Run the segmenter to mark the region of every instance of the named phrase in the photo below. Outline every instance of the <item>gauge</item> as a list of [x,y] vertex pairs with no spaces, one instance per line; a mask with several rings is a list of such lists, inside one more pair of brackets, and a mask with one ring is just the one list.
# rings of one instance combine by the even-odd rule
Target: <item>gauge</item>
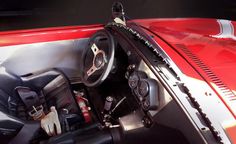
[[136,88],[138,84],[139,78],[136,72],[134,72],[134,74],[133,72],[129,78],[128,83],[131,89],[132,89]]
[[144,80],[140,80],[139,84],[138,85],[138,89],[139,95],[143,97],[147,96],[147,95],[149,91],[149,87],[148,82]]
[[140,79],[144,79],[148,78],[146,73],[141,71],[136,71],[134,72],[130,75],[128,83],[131,89],[133,89],[137,87]]

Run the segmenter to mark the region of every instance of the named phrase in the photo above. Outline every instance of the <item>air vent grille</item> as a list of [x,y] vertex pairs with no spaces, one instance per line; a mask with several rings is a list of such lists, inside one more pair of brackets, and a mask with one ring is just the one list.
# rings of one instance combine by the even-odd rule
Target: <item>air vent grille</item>
[[199,58],[195,55],[187,48],[183,45],[179,44],[175,45],[182,50],[182,52],[188,56],[199,68],[203,70],[203,71],[212,82],[217,86],[221,93],[223,99],[228,105],[231,109],[233,112],[235,116],[236,114],[236,95],[224,84],[220,78],[216,76],[216,74],[212,72],[208,66]]

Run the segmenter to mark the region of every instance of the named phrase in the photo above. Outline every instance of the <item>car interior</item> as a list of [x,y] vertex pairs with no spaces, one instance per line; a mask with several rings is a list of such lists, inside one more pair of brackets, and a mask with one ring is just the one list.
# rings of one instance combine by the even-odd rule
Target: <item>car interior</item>
[[[146,45],[142,44],[143,40],[140,36],[138,38],[131,35],[125,36],[122,30],[117,29],[112,26],[106,26],[102,29],[97,31],[90,38],[83,38],[26,44],[1,47],[0,51],[3,55],[0,59],[0,135],[1,143],[19,144],[24,143],[57,144],[74,144],[72,143],[85,144],[131,143],[140,144],[146,143],[185,144],[192,142],[198,144],[205,143],[198,130],[192,123],[190,119],[183,111],[166,88],[160,81],[160,79],[152,69],[153,65],[148,61],[147,57],[152,57],[158,65],[164,69],[166,65],[162,59],[154,57]],[[51,106],[55,106],[58,112],[58,116],[61,124],[62,134],[52,136],[48,136],[40,127],[40,123],[37,119],[43,112],[47,114]],[[119,9],[123,9],[121,5],[113,7],[113,18],[121,17]],[[143,42],[146,44],[151,42],[151,40]],[[142,54],[139,49],[145,49]],[[138,33],[131,30],[130,31],[137,34]],[[28,110],[33,107],[33,111]],[[170,72],[170,76],[174,72]]]
[[[166,143],[178,143],[183,144],[192,141],[198,143],[204,143],[198,132],[184,113],[165,88],[159,81],[155,74],[133,46],[128,39],[123,38],[117,33],[112,33],[110,29],[105,28],[98,31],[89,38],[28,44],[2,47],[1,50],[8,49],[14,53],[8,54],[1,64],[0,71],[0,106],[1,110],[0,129],[0,135],[1,143],[48,143],[52,144],[61,143],[77,143],[81,144],[94,143],[98,144],[113,143]],[[24,102],[29,99],[37,100],[42,106],[47,113],[50,106],[55,106],[58,111],[60,120],[63,122],[62,127],[62,134],[50,137],[46,135],[40,128],[40,123],[31,119],[25,110]],[[78,100],[78,94],[86,105],[89,118],[84,116]]]

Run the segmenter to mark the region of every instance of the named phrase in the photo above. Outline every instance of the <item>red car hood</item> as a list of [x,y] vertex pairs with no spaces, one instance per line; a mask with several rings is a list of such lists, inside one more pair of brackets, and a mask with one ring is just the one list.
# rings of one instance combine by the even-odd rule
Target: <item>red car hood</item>
[[136,20],[139,24],[147,28],[154,33],[160,38],[166,42],[187,61],[188,61],[207,83],[217,92],[219,97],[226,105],[236,118],[236,38],[234,29],[236,29],[236,22],[226,20],[204,19],[151,19],[149,20]]

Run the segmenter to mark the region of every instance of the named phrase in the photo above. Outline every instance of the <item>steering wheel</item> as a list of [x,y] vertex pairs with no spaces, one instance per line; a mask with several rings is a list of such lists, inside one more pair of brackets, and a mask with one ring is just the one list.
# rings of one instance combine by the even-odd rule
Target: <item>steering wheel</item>
[[87,47],[84,51],[84,53],[82,57],[82,80],[85,85],[91,87],[96,86],[102,83],[108,76],[113,66],[115,50],[115,44],[113,36],[108,31],[104,29],[104,30],[97,31],[90,39]]

